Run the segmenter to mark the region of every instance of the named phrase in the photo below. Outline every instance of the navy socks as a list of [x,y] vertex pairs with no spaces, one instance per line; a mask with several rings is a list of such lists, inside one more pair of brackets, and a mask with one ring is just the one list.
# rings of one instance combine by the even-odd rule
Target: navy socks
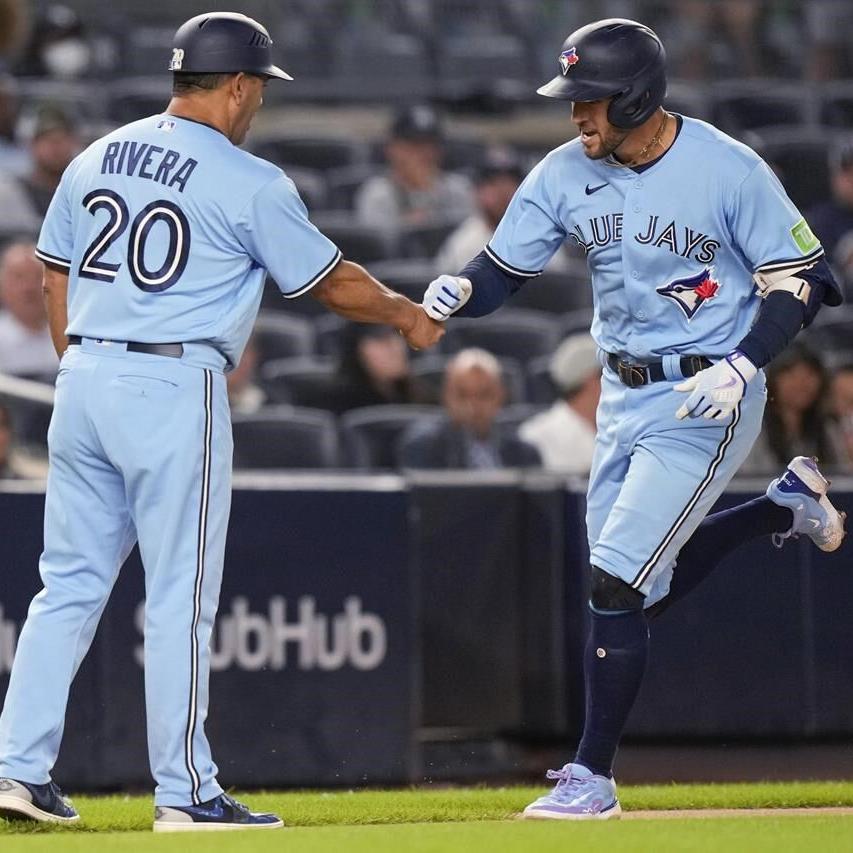
[[597,774],[610,777],[613,761],[624,726],[639,689],[645,669],[648,653],[649,637],[646,615],[641,611],[591,611],[592,623],[584,657],[586,697],[586,712],[584,732],[575,760]]
[[743,543],[759,536],[788,531],[793,523],[793,515],[790,509],[776,504],[766,497],[761,497],[730,509],[721,511],[705,518],[679,554],[668,596],[645,611],[652,618],[658,615],[674,602],[684,597],[704,580],[725,556]]

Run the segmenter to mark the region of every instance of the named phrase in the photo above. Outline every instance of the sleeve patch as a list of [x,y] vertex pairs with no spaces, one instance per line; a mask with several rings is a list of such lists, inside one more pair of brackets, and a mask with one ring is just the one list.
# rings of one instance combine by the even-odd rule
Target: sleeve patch
[[820,245],[818,240],[812,231],[805,219],[801,219],[791,228],[790,232],[795,243],[803,255],[808,254]]

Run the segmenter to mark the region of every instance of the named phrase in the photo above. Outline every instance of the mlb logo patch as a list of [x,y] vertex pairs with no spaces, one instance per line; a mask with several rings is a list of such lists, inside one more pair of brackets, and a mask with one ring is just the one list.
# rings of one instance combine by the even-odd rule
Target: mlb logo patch
[[683,312],[688,321],[693,318],[701,306],[715,297],[721,284],[713,278],[713,268],[707,267],[700,273],[690,277],[677,279],[656,289],[658,294],[674,301]]
[[157,121],[155,127],[156,129],[163,132],[170,133],[174,131],[176,125],[173,120],[165,119],[161,119]]
[[575,46],[563,51],[559,56],[559,62],[563,76],[567,75],[572,66],[579,62],[580,58],[577,54]]

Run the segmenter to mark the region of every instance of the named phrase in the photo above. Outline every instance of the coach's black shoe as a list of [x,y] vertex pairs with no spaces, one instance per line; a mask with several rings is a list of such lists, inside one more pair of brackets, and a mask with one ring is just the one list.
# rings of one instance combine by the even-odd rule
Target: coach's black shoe
[[53,782],[38,785],[6,778],[0,778],[0,817],[10,820],[26,820],[70,824],[78,822],[80,817],[69,800],[64,796],[58,786]]
[[280,828],[284,825],[282,820],[272,813],[253,813],[244,805],[224,793],[213,799],[195,806],[158,806],[155,810],[155,818],[153,828],[155,832],[207,831]]

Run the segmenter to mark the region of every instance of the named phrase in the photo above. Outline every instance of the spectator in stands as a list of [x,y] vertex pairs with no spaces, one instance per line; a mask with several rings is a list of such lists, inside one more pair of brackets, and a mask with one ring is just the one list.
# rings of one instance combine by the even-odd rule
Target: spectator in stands
[[64,170],[79,150],[79,140],[73,123],[67,114],[58,106],[44,105],[29,120],[21,119],[22,134],[28,139],[30,164],[29,171],[21,177],[0,175],[0,231],[7,233],[37,233]]
[[830,156],[830,165],[832,197],[818,204],[807,212],[807,221],[822,244],[828,259],[835,264],[839,261],[835,255],[844,236],[853,233],[853,137],[842,145],[834,149]]
[[807,53],[808,60],[806,69],[809,79],[825,81],[848,77],[853,73],[853,52],[850,47],[853,40],[853,7],[848,0],[802,0],[802,7],[805,18]]
[[92,71],[94,64],[93,52],[81,19],[73,9],[59,4],[53,4],[46,7],[36,18],[29,42],[14,72],[21,76],[49,77],[59,79],[74,79],[86,75]]
[[836,437],[836,443],[839,453],[838,468],[848,474],[853,474],[853,360],[836,368],[832,375],[830,397]]
[[589,334],[581,333],[570,336],[558,347],[551,359],[549,372],[552,380],[560,395],[549,409],[525,421],[519,429],[519,436],[538,450],[546,469],[564,473],[587,475],[591,468],[596,432],[596,412],[600,396],[601,365],[598,358],[597,346]]
[[35,245],[25,240],[9,244],[0,255],[0,373],[42,378],[54,377],[59,365],[51,339],[42,290],[42,268],[34,253]]
[[411,374],[407,347],[402,337],[392,327],[369,324],[351,323],[344,329],[340,361],[340,380],[332,409],[341,412],[364,406],[429,402],[426,392]]
[[[474,196],[477,209],[451,233],[440,248],[435,260],[436,269],[438,274],[449,269],[459,272],[488,243],[524,176],[524,169],[514,152],[505,148],[494,148],[489,151],[476,171]],[[568,255],[560,250],[549,263],[547,269],[553,273],[567,269],[569,261]]]
[[478,168],[475,179],[475,201],[477,209],[454,230],[441,247],[435,261],[437,271],[461,270],[469,260],[480,252],[492,236],[524,176],[524,171],[516,157],[507,149],[494,149],[488,153]]
[[0,173],[19,176],[25,174],[30,164],[30,159],[26,150],[17,142],[15,132],[18,113],[18,104],[17,87],[14,79],[9,75],[0,75]]
[[26,0],[0,0],[0,71],[6,71],[11,68],[26,39],[28,26],[28,15],[30,3]]
[[500,364],[492,354],[476,347],[459,351],[447,364],[443,386],[443,401],[446,417],[439,422],[417,427],[403,436],[398,456],[401,467],[416,469],[467,469],[490,470],[502,468],[539,466],[542,462],[535,448],[515,436],[502,435],[496,427],[496,418],[506,400],[506,389],[502,380]]
[[226,380],[229,403],[232,413],[247,414],[254,414],[262,408],[267,400],[265,392],[256,383],[257,368],[259,359],[259,352],[255,340],[251,337],[244,350],[239,363],[233,370],[226,374]]
[[32,160],[32,169],[22,180],[22,184],[32,204],[40,217],[44,216],[65,169],[80,150],[80,142],[75,125],[70,116],[60,106],[47,104],[39,109],[32,124],[29,146]]
[[767,370],[767,384],[768,400],[764,415],[762,431],[740,470],[741,474],[766,474],[785,466],[793,456],[818,456],[822,466],[831,469],[836,465],[840,454],[835,442],[827,412],[829,378],[824,365],[818,355],[802,343],[794,342],[770,364]]
[[363,223],[385,229],[396,229],[406,226],[423,226],[451,222],[460,222],[473,211],[473,200],[470,182],[462,176],[443,171],[441,165],[443,135],[439,118],[431,106],[417,105],[402,110],[394,118],[385,148],[385,155],[388,166],[387,174],[370,177],[356,193],[355,206],[358,219]]

